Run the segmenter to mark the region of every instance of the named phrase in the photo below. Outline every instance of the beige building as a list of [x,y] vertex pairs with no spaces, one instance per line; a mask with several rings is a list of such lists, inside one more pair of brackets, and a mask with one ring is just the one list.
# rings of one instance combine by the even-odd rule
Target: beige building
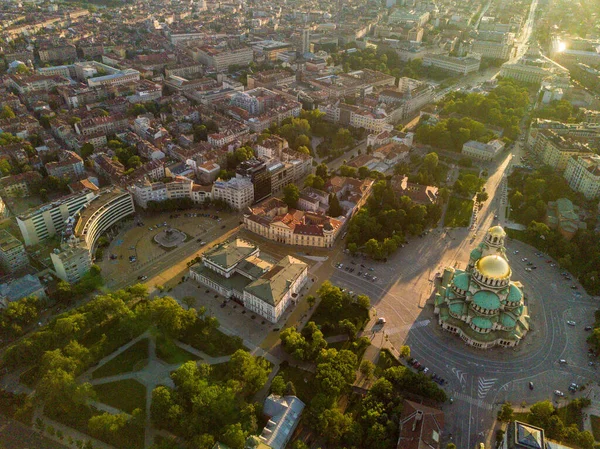
[[197,47],[192,49],[191,52],[194,61],[202,63],[218,71],[226,70],[232,65],[246,66],[253,61],[254,53],[251,47],[244,47],[233,49],[227,47],[206,46],[202,47]]
[[486,143],[488,144],[472,140],[465,143],[462,148],[462,154],[463,154],[474,159],[481,160],[490,161],[497,157],[502,151],[505,145],[502,141],[496,139]]
[[13,273],[27,266],[29,262],[24,246],[18,239],[5,230],[0,230],[0,266],[4,273]]
[[573,190],[582,193],[588,199],[594,199],[600,196],[600,156],[594,154],[589,156],[577,156],[569,158],[563,176]]
[[284,244],[327,248],[332,246],[345,221],[314,212],[291,209],[281,200],[277,198],[270,198],[245,211],[243,219],[245,228],[268,239]]
[[307,279],[308,267],[305,263],[291,256],[286,256],[277,263],[273,264],[261,258],[259,247],[245,240],[237,238],[217,245],[202,255],[202,262],[194,265],[190,268],[190,278],[211,288],[227,298],[233,299],[241,303],[248,309],[264,318],[270,322],[275,323],[279,320],[287,308],[296,304],[299,298],[299,294]]
[[225,201],[233,208],[237,210],[242,210],[251,205],[254,200],[254,186],[252,182],[249,178],[241,177],[236,177],[226,181],[218,179],[213,185],[212,194],[212,199],[219,199]]
[[536,142],[534,146],[533,151],[543,163],[553,168],[558,171],[563,171],[566,169],[568,160],[572,157],[581,156],[587,156],[592,154],[590,147],[586,144],[564,135],[560,135],[553,130],[548,129],[538,131]]
[[473,72],[477,72],[479,70],[481,61],[477,58],[469,57],[456,57],[438,54],[431,55],[426,55],[423,59],[423,66],[431,66],[460,75],[466,75]]

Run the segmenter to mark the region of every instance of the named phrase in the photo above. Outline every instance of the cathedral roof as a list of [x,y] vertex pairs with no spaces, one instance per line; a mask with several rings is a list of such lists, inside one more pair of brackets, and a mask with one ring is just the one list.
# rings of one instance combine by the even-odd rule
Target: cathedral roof
[[484,309],[489,310],[496,310],[500,308],[500,300],[498,296],[494,293],[486,290],[481,290],[474,294],[473,299],[474,304]]
[[496,255],[490,255],[482,258],[477,262],[477,270],[483,275],[491,278],[498,279],[510,277],[511,271],[510,267],[508,263],[503,257]]
[[505,237],[506,235],[505,231],[504,230],[501,226],[497,225],[489,229],[488,232],[491,235],[495,237]]
[[522,291],[515,285],[511,283],[509,293],[507,297],[507,300],[514,303],[518,302],[522,299],[523,295]]

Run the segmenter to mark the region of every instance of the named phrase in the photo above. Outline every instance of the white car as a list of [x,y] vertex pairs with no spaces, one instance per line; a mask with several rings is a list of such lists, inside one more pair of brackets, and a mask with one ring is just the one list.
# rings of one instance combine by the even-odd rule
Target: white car
[[554,393],[555,395],[559,397],[563,397],[564,395],[564,393],[559,390],[555,390]]
[[571,320],[569,320],[568,319],[567,324],[571,326],[576,326],[576,322]]

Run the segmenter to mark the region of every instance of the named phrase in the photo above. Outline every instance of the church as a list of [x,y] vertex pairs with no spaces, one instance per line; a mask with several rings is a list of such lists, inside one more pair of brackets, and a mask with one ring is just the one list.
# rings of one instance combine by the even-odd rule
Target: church
[[459,335],[467,345],[486,350],[495,346],[513,347],[519,344],[529,330],[529,321],[528,310],[524,302],[523,286],[519,281],[511,281],[512,272],[508,261],[504,244],[506,234],[501,226],[494,226],[487,231],[484,241],[471,251],[468,265],[465,271],[448,267],[444,271],[435,298],[435,313],[442,328],[447,331]]

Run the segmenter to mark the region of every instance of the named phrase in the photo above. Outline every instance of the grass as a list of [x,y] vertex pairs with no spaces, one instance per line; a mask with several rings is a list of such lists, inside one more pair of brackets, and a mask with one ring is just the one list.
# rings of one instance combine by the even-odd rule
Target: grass
[[148,360],[148,339],[142,339],[120,354],[97,369],[92,374],[92,378],[97,379],[95,378],[107,377],[129,372],[142,370],[141,369],[147,364],[143,362]]
[[311,321],[314,321],[320,328],[324,336],[327,337],[337,335],[344,333],[342,330],[338,329],[338,322],[348,318],[356,327],[358,331],[363,330],[365,325],[369,318],[369,311],[359,306],[358,304],[352,303],[348,306],[344,307],[338,312],[332,315],[321,303],[316,309],[311,317]]
[[202,319],[198,319],[194,325],[190,327],[180,339],[184,343],[188,344],[196,349],[204,352],[212,357],[218,357],[232,354],[239,349],[244,349],[242,338],[225,335],[217,329],[207,326]]
[[103,384],[94,386],[99,401],[105,404],[131,414],[137,407],[145,412],[146,402],[146,389],[144,385],[132,379],[127,379]]
[[450,196],[448,206],[444,221],[444,226],[455,227],[467,227],[470,223],[473,207],[473,201],[459,198],[455,196]]
[[600,417],[599,417],[595,415],[591,415],[590,417],[592,429],[592,432],[596,441],[600,442]]
[[287,365],[288,366],[281,366],[278,375],[282,376],[285,382],[291,381],[295,388],[297,397],[301,399],[305,404],[309,404],[315,394],[317,389],[315,383],[314,376],[315,378],[315,374],[298,368]]
[[178,346],[170,339],[160,335],[156,340],[156,356],[168,364],[181,364],[191,360],[198,360],[198,357],[183,349]]

